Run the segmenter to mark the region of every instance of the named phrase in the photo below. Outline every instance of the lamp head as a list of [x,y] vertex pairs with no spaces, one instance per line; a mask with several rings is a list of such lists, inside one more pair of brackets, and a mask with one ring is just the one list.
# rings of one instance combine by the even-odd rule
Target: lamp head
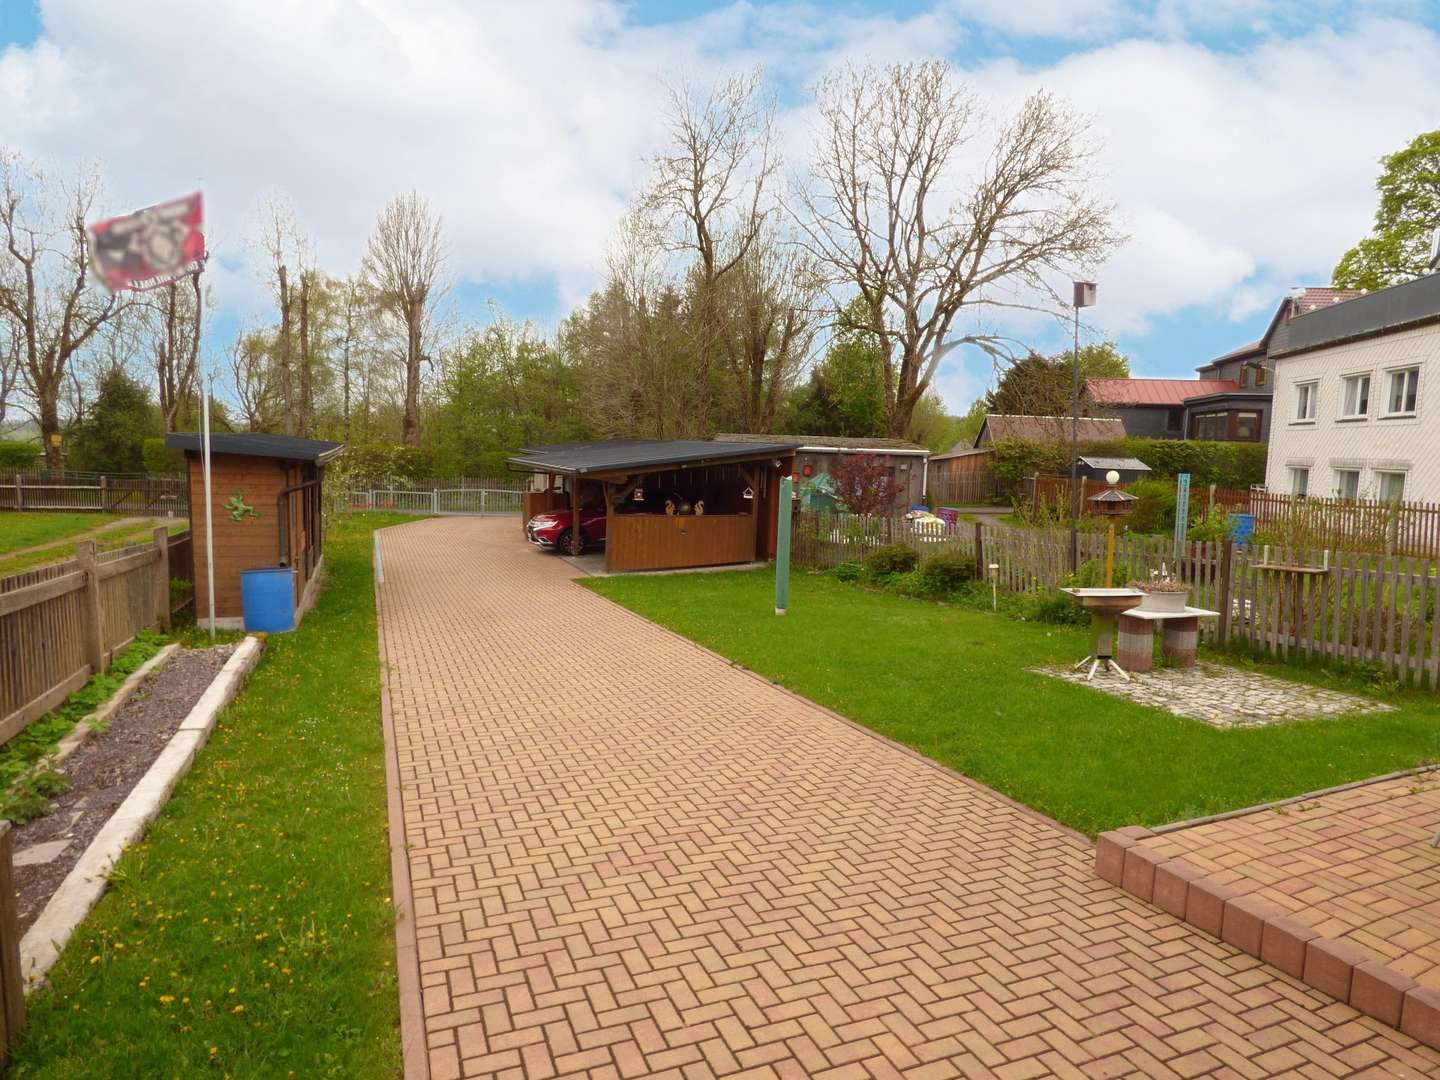
[[1114,469],[1107,471],[1105,478],[1107,483],[1113,486],[1119,483],[1120,478],[1120,474]]

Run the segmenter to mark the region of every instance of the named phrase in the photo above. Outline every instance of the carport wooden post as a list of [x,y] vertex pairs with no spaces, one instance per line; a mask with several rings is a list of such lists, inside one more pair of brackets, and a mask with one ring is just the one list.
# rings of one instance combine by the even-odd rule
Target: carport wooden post
[[571,538],[570,542],[571,554],[578,557],[582,552],[581,523],[580,476],[578,471],[571,476]]
[[792,518],[791,505],[793,480],[788,473],[780,479],[778,503],[776,573],[775,613],[784,616],[788,607],[790,553],[791,549],[791,524]]

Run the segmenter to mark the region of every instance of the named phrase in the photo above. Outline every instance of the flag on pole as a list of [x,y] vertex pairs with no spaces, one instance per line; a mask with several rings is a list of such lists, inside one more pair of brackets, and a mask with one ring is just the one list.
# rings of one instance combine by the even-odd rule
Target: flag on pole
[[203,268],[205,253],[203,229],[203,197],[200,191],[143,209],[131,214],[94,223],[87,226],[94,269],[107,289],[113,293],[121,290],[142,291],[168,284]]

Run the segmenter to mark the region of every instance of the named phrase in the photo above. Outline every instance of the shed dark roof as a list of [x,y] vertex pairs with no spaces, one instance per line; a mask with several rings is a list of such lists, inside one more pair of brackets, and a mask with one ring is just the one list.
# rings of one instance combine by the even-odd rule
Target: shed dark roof
[[1076,460],[1092,468],[1123,471],[1137,471],[1151,472],[1150,467],[1140,459],[1133,457],[1115,457],[1079,455]]
[[[324,463],[344,449],[344,443],[260,433],[212,433],[210,441],[212,454],[245,455]],[[166,435],[166,444],[169,448],[197,452],[201,450],[201,434],[191,432],[178,432]]]
[[745,442],[714,440],[615,440],[525,448],[507,460],[510,467],[522,471],[577,475],[591,473],[638,469],[651,469],[668,465],[700,465],[712,462],[761,458],[772,455],[793,453],[796,444],[787,442]]
[[1288,342],[1274,354],[1284,356],[1367,337],[1376,336],[1440,319],[1440,274],[1429,274],[1419,278],[1299,315],[1290,321]]
[[907,440],[891,438],[800,435],[762,435],[739,433],[720,433],[715,436],[716,441],[758,442],[762,443],[783,442],[796,447],[813,447],[818,449],[892,451],[903,451],[913,453],[929,453],[928,448]]

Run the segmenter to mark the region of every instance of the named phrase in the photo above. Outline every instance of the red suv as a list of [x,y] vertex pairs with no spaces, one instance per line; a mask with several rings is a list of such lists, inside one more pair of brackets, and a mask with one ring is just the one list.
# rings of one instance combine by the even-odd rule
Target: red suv
[[[526,524],[525,531],[528,540],[539,547],[565,553],[571,551],[572,510],[565,509],[543,512],[536,515]],[[581,519],[580,541],[582,549],[593,544],[606,542],[606,509],[602,506],[582,505],[580,513]]]

